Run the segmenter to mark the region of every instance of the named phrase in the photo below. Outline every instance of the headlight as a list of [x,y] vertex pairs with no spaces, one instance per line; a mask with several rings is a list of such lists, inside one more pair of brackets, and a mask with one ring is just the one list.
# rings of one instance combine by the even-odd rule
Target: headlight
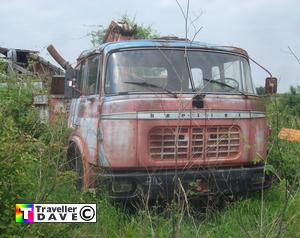
[[112,181],[111,185],[111,189],[113,193],[127,193],[132,191],[133,187],[133,186],[132,182],[128,181],[122,181],[114,180],[116,181]]

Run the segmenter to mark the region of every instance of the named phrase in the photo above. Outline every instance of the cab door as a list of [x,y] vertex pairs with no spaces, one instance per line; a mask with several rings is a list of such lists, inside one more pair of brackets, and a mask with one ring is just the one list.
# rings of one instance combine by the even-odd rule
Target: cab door
[[72,104],[70,110],[70,115],[69,122],[75,130],[75,135],[80,137],[85,149],[84,153],[84,157],[91,163],[97,165],[97,136],[99,115],[100,95],[100,86],[102,67],[102,56],[99,54],[95,54],[90,56],[81,62],[80,69],[79,87],[80,95],[77,99],[73,99]]

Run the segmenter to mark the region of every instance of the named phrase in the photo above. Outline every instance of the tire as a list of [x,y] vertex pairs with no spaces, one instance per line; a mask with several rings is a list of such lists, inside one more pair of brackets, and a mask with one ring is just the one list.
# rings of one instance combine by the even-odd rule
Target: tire
[[78,147],[78,146],[73,143],[71,143],[68,150],[68,159],[71,169],[75,171],[76,172],[78,176],[75,184],[77,189],[80,190],[86,191],[95,186],[94,180],[93,178],[94,174],[93,172],[93,168],[89,163],[84,161],[81,153]]

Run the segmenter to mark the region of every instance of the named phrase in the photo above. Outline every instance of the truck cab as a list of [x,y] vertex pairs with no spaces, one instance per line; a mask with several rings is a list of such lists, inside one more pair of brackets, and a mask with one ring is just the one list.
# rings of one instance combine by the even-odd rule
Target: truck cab
[[79,57],[72,77],[66,77],[72,98],[69,114],[68,126],[73,129],[69,144],[68,155],[69,161],[80,176],[79,183],[85,190],[103,185],[107,187],[110,197],[120,199],[136,198],[142,194],[151,199],[169,199],[178,183],[188,196],[200,195],[247,193],[271,186],[271,177],[265,174],[264,161],[267,155],[267,141],[270,130],[266,121],[265,109],[262,99],[257,96],[252,79],[248,55],[246,51],[240,48],[218,46],[183,40],[154,39],[152,40],[135,40],[106,43],[96,48],[83,52]]

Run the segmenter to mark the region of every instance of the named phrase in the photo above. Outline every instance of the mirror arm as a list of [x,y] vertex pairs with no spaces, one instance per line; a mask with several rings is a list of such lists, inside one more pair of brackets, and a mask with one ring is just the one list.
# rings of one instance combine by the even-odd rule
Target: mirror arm
[[75,87],[71,87],[73,88],[73,90],[77,91],[81,96],[82,94],[81,90],[80,90]]
[[254,59],[249,56],[248,56],[251,61],[253,62],[258,66],[268,73],[271,78],[273,78],[273,77],[270,71],[256,61]]

